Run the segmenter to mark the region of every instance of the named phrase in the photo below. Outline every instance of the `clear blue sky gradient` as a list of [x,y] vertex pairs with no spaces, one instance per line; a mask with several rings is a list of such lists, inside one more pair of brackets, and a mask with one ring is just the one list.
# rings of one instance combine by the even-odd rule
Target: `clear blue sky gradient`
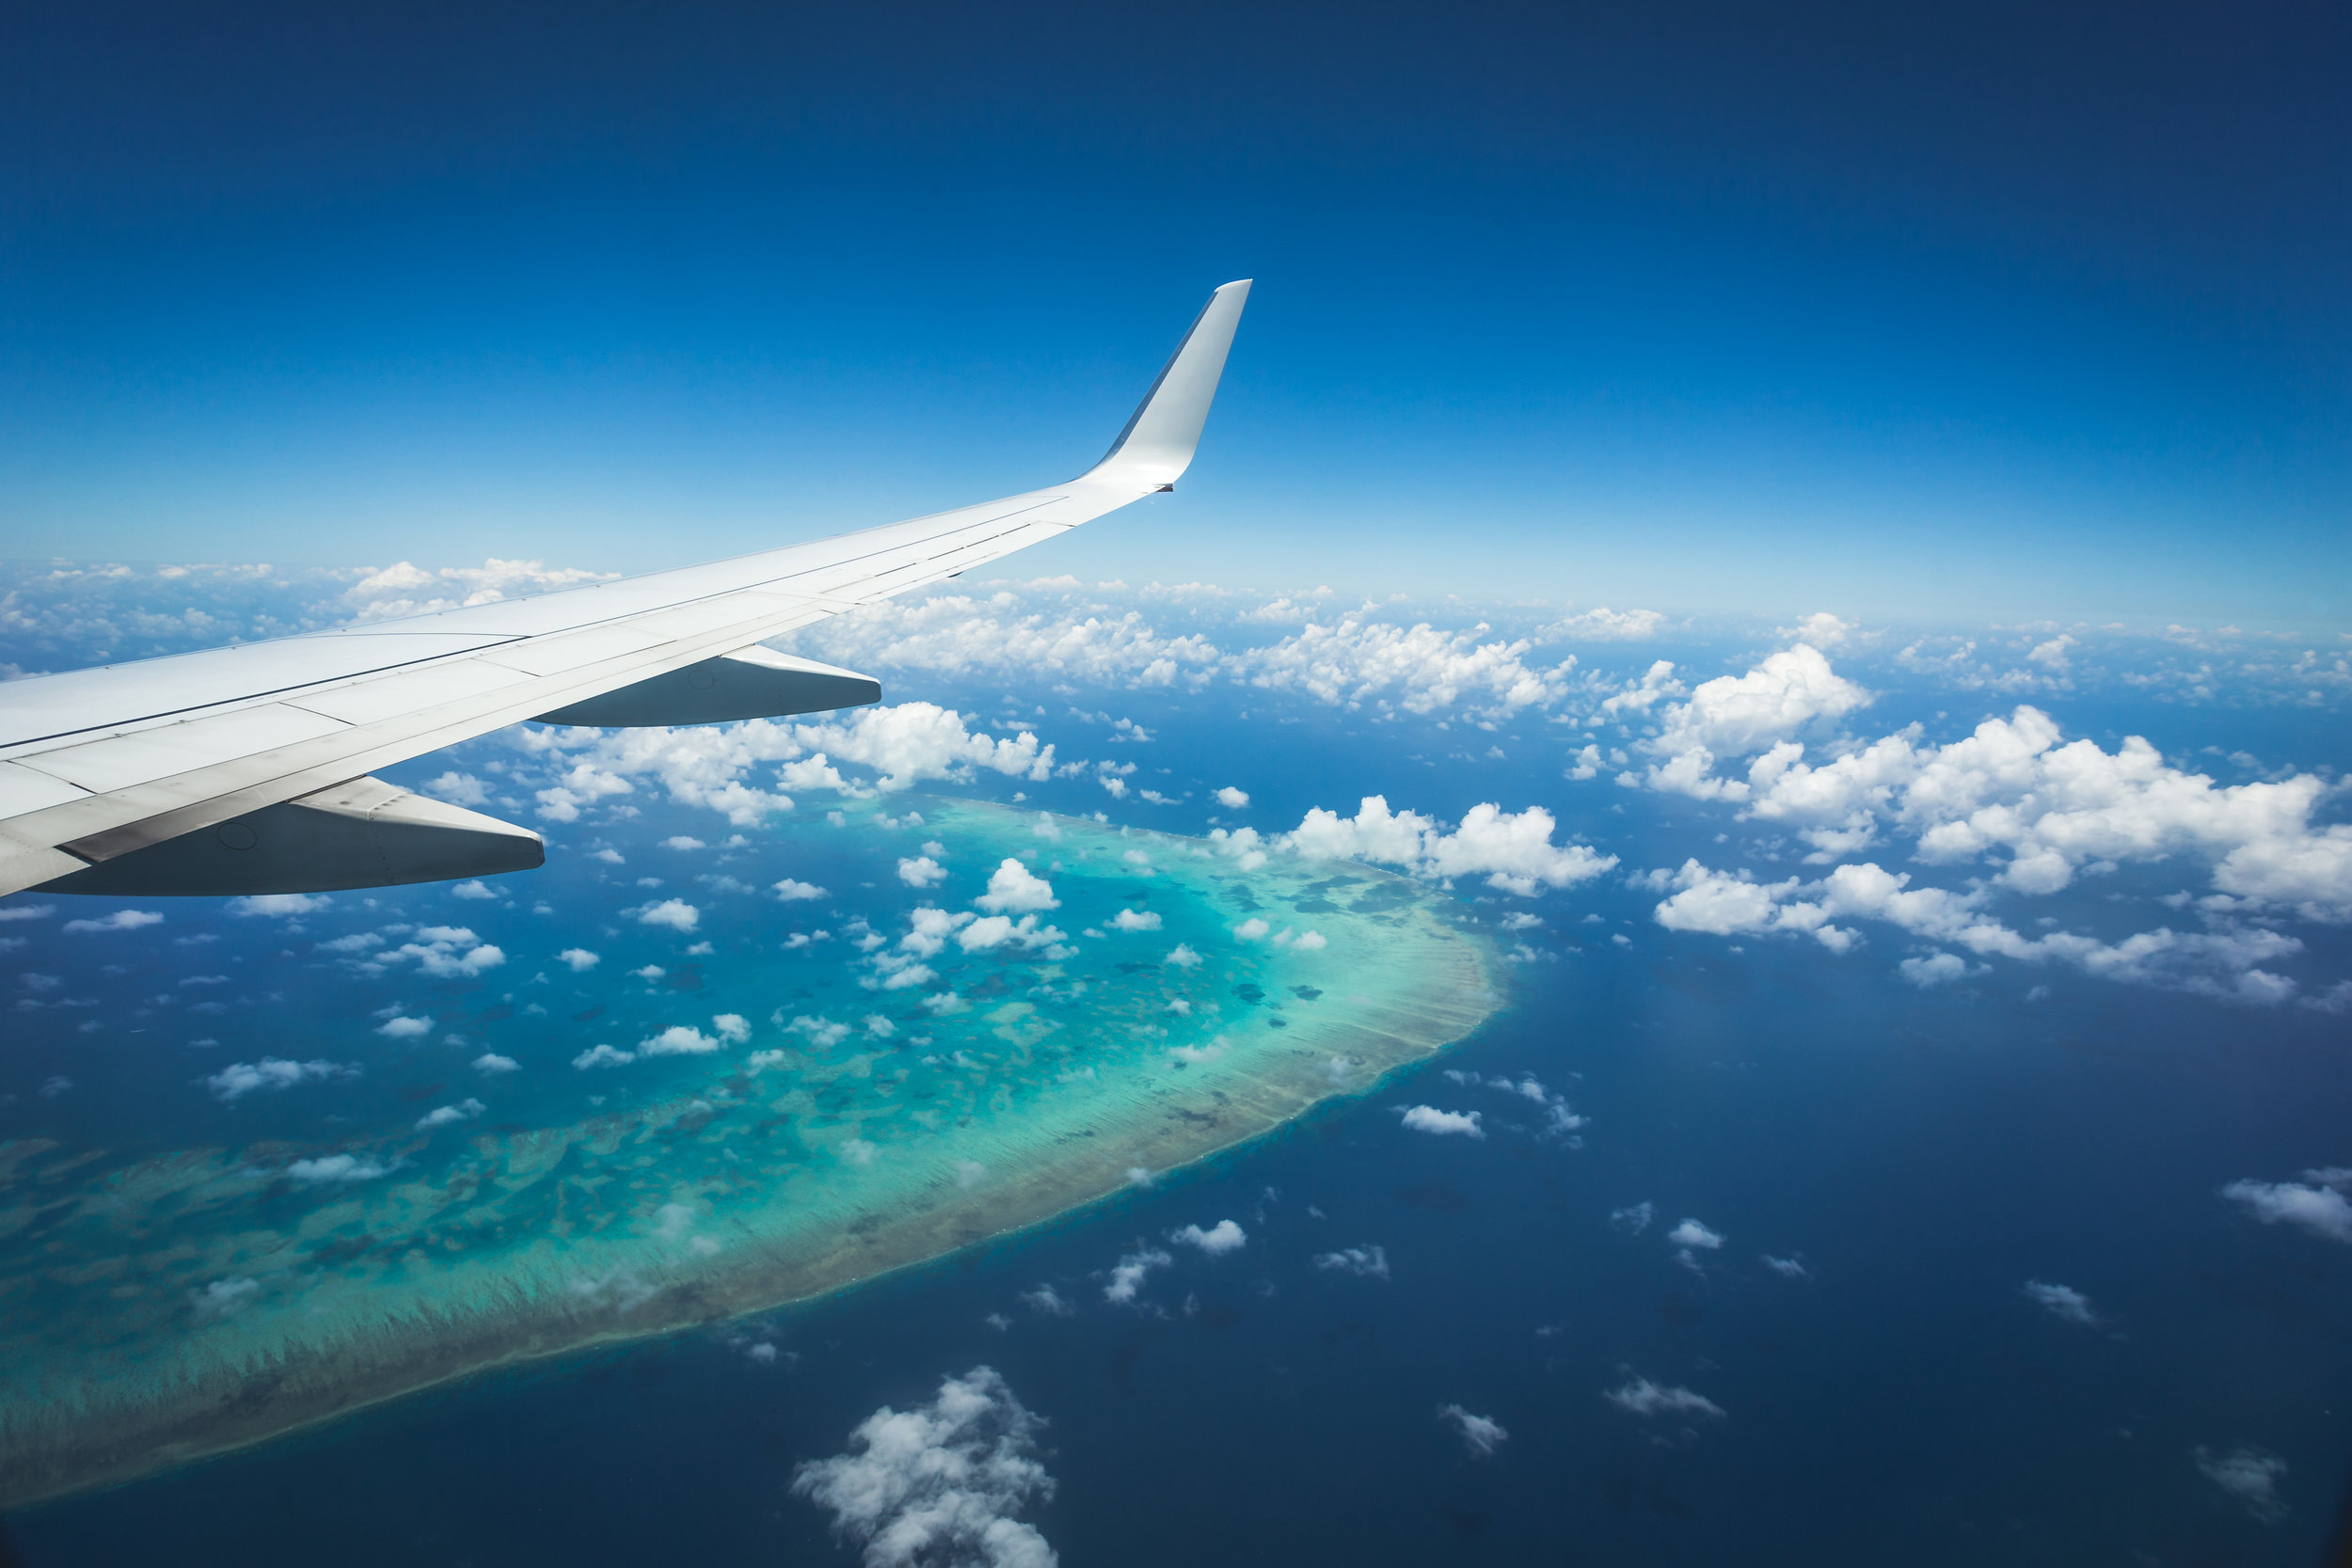
[[1025,557],[1023,571],[1786,613],[2351,628],[2352,17],[2341,5],[1915,7],[1674,3],[1604,8],[290,6],[14,8],[0,31],[0,521],[8,556],[454,563],[498,555],[634,571],[982,499],[1073,473],[1096,458],[1210,287],[1238,275],[1261,279],[1200,463],[1181,492]]

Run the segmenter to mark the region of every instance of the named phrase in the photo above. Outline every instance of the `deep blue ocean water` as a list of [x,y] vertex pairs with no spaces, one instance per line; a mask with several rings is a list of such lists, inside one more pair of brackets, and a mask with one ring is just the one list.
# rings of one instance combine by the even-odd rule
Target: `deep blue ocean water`
[[[831,1452],[875,1404],[920,1402],[944,1373],[992,1364],[1046,1418],[1058,1496],[1035,1519],[1069,1561],[1867,1562],[2313,1561],[2351,1449],[2344,1409],[2313,1390],[2352,1388],[2352,1272],[2342,1254],[2239,1222],[2212,1195],[2243,1171],[2326,1156],[2343,1138],[2352,1077],[2327,1029],[2223,1027],[2163,1006],[2021,1010],[1817,984],[1794,965],[1610,954],[1565,961],[1445,1066],[1549,1075],[1592,1117],[1584,1148],[1412,1137],[1386,1107],[1392,1099],[1467,1100],[1437,1069],[1133,1197],[774,1320],[783,1358],[763,1366],[709,1333],[486,1378],[304,1436],[12,1521],[22,1560],[310,1563],[328,1542],[342,1562],[836,1561],[820,1513],[785,1492],[793,1461]],[[1231,1215],[1251,1232],[1241,1254],[1177,1264],[1147,1291],[1167,1317],[1104,1307],[1093,1281],[1135,1239]],[[2199,1481],[2190,1451],[2251,1436],[2294,1458],[2295,1517],[2264,1531]],[[1635,1420],[1602,1402],[1627,1370],[1701,1390],[1728,1415],[1692,1426]],[[2114,1326],[2084,1330],[2034,1308],[2018,1282],[2055,1275],[2092,1295]],[[1494,1459],[1472,1460],[1434,1412],[1458,1401],[1511,1433]],[[1690,1213],[1730,1239],[1697,1273],[1677,1263],[1661,1232]],[[1388,1282],[1314,1270],[1311,1254],[1370,1242],[1388,1250]],[[1038,1316],[1016,1298],[1042,1280],[1087,1305],[1070,1319]],[[1647,1200],[1661,1217],[1638,1236],[1610,1226],[1612,1211]],[[1756,1252],[1803,1258],[1811,1280],[1779,1278]]]

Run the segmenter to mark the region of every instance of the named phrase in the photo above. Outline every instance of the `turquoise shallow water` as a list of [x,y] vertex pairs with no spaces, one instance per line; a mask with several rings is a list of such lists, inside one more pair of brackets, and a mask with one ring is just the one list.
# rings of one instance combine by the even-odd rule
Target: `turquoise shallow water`
[[[542,1004],[478,1008],[479,1033],[437,1049],[462,1059],[485,1047],[516,1064],[424,1097],[348,1098],[334,1136],[147,1149],[133,1159],[45,1137],[0,1145],[0,1466],[13,1502],[152,1471],[494,1365],[671,1330],[813,1296],[1058,1213],[1246,1138],[1465,1035],[1494,1008],[1489,948],[1434,891],[1404,878],[962,800],[850,804],[835,822],[789,819],[734,859],[822,838],[837,898],[743,902],[725,953],[660,922],[599,927],[605,940],[666,929],[691,960],[622,973],[616,960],[573,989],[592,1003],[565,1020]],[[358,1022],[312,1021],[283,1000],[284,1026],[311,1044],[278,1060],[326,1062],[317,1094],[372,1069],[310,1053]],[[628,917],[613,882],[560,890],[542,930]],[[382,943],[309,932],[318,954],[344,942],[346,974],[428,936],[403,921]],[[917,842],[939,847],[938,878],[915,865]],[[574,1066],[597,1046],[634,1060]]]

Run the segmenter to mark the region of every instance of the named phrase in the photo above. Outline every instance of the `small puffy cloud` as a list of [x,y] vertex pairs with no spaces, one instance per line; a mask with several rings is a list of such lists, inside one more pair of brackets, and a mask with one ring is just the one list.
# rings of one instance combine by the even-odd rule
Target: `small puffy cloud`
[[215,1097],[228,1104],[258,1090],[282,1091],[299,1085],[358,1075],[359,1069],[316,1059],[305,1062],[265,1056],[257,1063],[235,1063],[204,1080],[205,1085]]
[[1818,611],[1801,619],[1795,626],[1780,628],[1779,635],[1792,641],[1805,643],[1817,649],[1829,649],[1842,645],[1851,638],[1858,628],[1858,624],[1847,621],[1831,612]]
[[676,1054],[701,1054],[716,1052],[721,1044],[720,1039],[704,1034],[697,1028],[686,1025],[672,1025],[655,1036],[640,1042],[637,1053],[647,1056]]
[[2279,1483],[2288,1471],[2287,1462],[2278,1456],[2247,1446],[2218,1453],[2201,1447],[2193,1454],[2200,1471],[2262,1524],[2276,1524],[2289,1512],[2279,1491]]
[[640,924],[671,928],[683,932],[693,932],[699,925],[699,911],[696,907],[678,898],[675,897],[644,906],[633,912]]
[[1709,1250],[1721,1249],[1726,1239],[1725,1235],[1714,1231],[1694,1218],[1685,1218],[1669,1232],[1665,1239],[1671,1244],[1683,1247]]
[[2037,644],[2026,656],[2031,661],[2042,664],[2055,672],[2065,672],[2069,667],[2068,650],[2080,645],[2079,641],[2069,634],[2061,633],[2058,637]]
[[421,1016],[394,1015],[377,1026],[375,1032],[389,1039],[402,1040],[418,1038],[430,1033],[435,1025],[431,1015]]
[[67,922],[62,928],[68,933],[86,934],[135,930],[161,924],[165,918],[161,912],[124,909],[97,919],[77,919]]
[[1053,1285],[1049,1282],[1041,1284],[1033,1290],[1019,1293],[1021,1301],[1034,1311],[1046,1316],[1067,1317],[1074,1314],[1075,1308],[1073,1305],[1059,1295]]
[[600,954],[579,947],[571,947],[559,952],[557,958],[576,974],[585,973],[596,967],[600,961]]
[[1374,1277],[1385,1280],[1391,1277],[1389,1262],[1383,1246],[1375,1244],[1343,1248],[1314,1255],[1312,1262],[1319,1270],[1339,1272],[1364,1277]]
[[708,846],[702,840],[688,834],[676,834],[661,840],[662,847],[673,850],[683,851],[695,851],[705,849]]
[[996,914],[975,920],[956,934],[956,942],[966,952],[985,951],[1010,943],[1026,950],[1055,944],[1064,940],[1066,933],[1052,925],[1040,926],[1036,914],[1024,914],[1017,924],[1006,915]]
[[973,922],[975,917],[966,911],[949,911],[926,905],[909,914],[910,931],[900,938],[898,945],[902,952],[918,958],[933,958],[940,954],[958,928]]
[[[406,942],[376,953],[372,961],[391,964],[414,961],[420,973],[433,978],[471,979],[504,964],[507,956],[497,945],[482,942],[471,929],[463,927],[431,926],[416,929]],[[341,939],[331,946],[342,947],[347,939]]]
[[1811,1279],[1811,1272],[1800,1258],[1783,1258],[1764,1253],[1760,1260],[1778,1276],[1790,1279]]
[[1200,956],[1186,944],[1179,943],[1163,960],[1164,964],[1186,970],[1199,966],[1203,960]]
[[1154,931],[1162,928],[1162,916],[1156,911],[1121,908],[1108,924],[1112,928],[1124,932]]
[[1655,1214],[1655,1205],[1647,1200],[1639,1203],[1613,1210],[1610,1216],[1610,1223],[1613,1227],[1629,1235],[1641,1234],[1651,1224]]
[[1206,1230],[1196,1224],[1188,1225],[1171,1233],[1171,1241],[1195,1247],[1210,1256],[1220,1256],[1241,1249],[1246,1243],[1247,1238],[1243,1228],[1231,1219],[1223,1219]]
[[[1295,952],[1313,952],[1325,950],[1328,944],[1327,939],[1318,932],[1311,929],[1292,938],[1288,944]],[[1281,938],[1278,937],[1277,942],[1280,942]]]
[[56,905],[10,905],[0,907],[0,924],[6,924],[44,919],[48,918],[56,912]]
[[751,1037],[752,1030],[748,1020],[739,1014],[727,1013],[717,1015],[713,1021],[714,1030],[721,1039],[733,1044],[745,1044]]
[[486,1075],[500,1075],[519,1070],[519,1063],[514,1058],[490,1051],[475,1058],[470,1064],[474,1069]]
[[1355,817],[1343,817],[1322,807],[1309,810],[1298,828],[1279,842],[1297,854],[1322,859],[1350,858],[1403,867],[1417,875],[1435,878],[1483,876],[1489,886],[1520,896],[1534,896],[1545,888],[1564,888],[1600,876],[1617,865],[1617,860],[1579,844],[1554,845],[1555,818],[1541,805],[1509,814],[1491,802],[1474,806],[1452,832],[1439,821],[1410,811],[1391,812],[1384,796],[1363,797]]
[[327,895],[302,894],[280,894],[233,897],[224,907],[227,913],[240,918],[294,917],[319,911],[328,907],[332,901]]
[[1438,1410],[1439,1418],[1453,1424],[1473,1458],[1490,1458],[1509,1435],[1506,1430],[1490,1418],[1475,1415],[1457,1403],[1449,1403]]
[[1686,1387],[1662,1386],[1645,1377],[1635,1376],[1617,1388],[1604,1391],[1603,1398],[1622,1410],[1645,1418],[1662,1415],[1724,1418],[1726,1413],[1712,1401]]
[[1017,859],[1006,858],[991,877],[986,893],[974,901],[977,907],[997,913],[1009,913],[1028,911],[1044,911],[1060,907],[1048,881],[1032,874]]
[[454,1104],[437,1107],[419,1119],[414,1126],[417,1131],[430,1131],[478,1117],[487,1109],[478,1099],[469,1098]]
[[598,1068],[627,1065],[636,1060],[635,1053],[619,1050],[609,1044],[600,1043],[577,1054],[570,1063],[576,1069],[583,1070]]
[[2059,1319],[2083,1326],[2094,1326],[2099,1321],[2088,1298],[2081,1291],[2063,1285],[2034,1280],[2026,1282],[2021,1291],[2026,1298]]
[[1163,1250],[1143,1248],[1122,1257],[1110,1272],[1110,1278],[1104,1291],[1104,1300],[1125,1306],[1134,1302],[1143,1282],[1152,1268],[1168,1266],[1172,1261],[1171,1256]]
[[798,1015],[786,1026],[789,1031],[802,1035],[815,1049],[825,1049],[839,1044],[850,1032],[849,1025],[818,1016]]
[[461,807],[476,808],[488,804],[490,798],[488,788],[481,779],[451,769],[421,785],[424,793]]
[[1253,942],[1263,940],[1270,933],[1271,928],[1267,922],[1263,919],[1253,917],[1245,921],[1232,928],[1235,937],[1244,942]]
[[1902,980],[1922,989],[1929,989],[1965,978],[1971,971],[1967,962],[1956,954],[1939,952],[1932,955],[1905,958],[1897,966]]
[[1235,786],[1221,786],[1215,791],[1214,797],[1220,805],[1228,809],[1236,810],[1246,808],[1249,803],[1250,796]]
[[496,899],[501,895],[480,879],[476,879],[459,883],[450,889],[451,895],[462,900],[480,901]]
[[928,888],[945,880],[949,873],[929,855],[913,858],[903,858],[898,861],[898,874],[899,880],[909,886],[920,889]]
[[787,878],[773,884],[773,890],[783,902],[811,901],[822,898],[828,894],[825,888],[807,882]]
[[1461,1135],[1482,1140],[1486,1135],[1481,1125],[1482,1112],[1458,1113],[1440,1110],[1425,1104],[1418,1104],[1400,1111],[1403,1126],[1410,1130],[1438,1135]]
[[1035,1456],[1041,1419],[1027,1412],[994,1370],[982,1366],[944,1381],[933,1402],[903,1412],[882,1405],[851,1433],[849,1451],[796,1467],[791,1491],[831,1513],[834,1533],[861,1546],[868,1568],[1053,1568],[1057,1556],[1037,1528],[1017,1517],[1032,1499],[1051,1499],[1056,1482]]
[[2352,1184],[2352,1172],[2332,1170],[2305,1172],[2307,1182],[2265,1182],[2249,1180],[2234,1181],[2221,1189],[2221,1196],[2241,1205],[2265,1224],[2285,1224],[2327,1240],[2352,1244],[2352,1202],[2347,1202],[2343,1187]]
[[379,1179],[388,1174],[389,1167],[371,1160],[365,1160],[349,1153],[341,1153],[319,1158],[296,1160],[287,1167],[287,1174],[296,1180],[308,1183],[334,1183],[366,1181]]

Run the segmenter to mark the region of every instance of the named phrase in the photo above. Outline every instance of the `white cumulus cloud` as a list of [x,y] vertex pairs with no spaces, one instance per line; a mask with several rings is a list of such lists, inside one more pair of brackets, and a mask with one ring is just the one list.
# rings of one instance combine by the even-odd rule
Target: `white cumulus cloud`
[[2352,1202],[2346,1201],[2345,1189],[2352,1186],[2352,1169],[2333,1168],[2303,1172],[2304,1181],[2266,1182],[2244,1179],[2221,1188],[2221,1196],[2239,1204],[2265,1224],[2284,1224],[2328,1240],[2352,1244]]
[[1315,1255],[1312,1259],[1314,1266],[1320,1270],[1341,1272],[1359,1276],[1385,1279],[1391,1278],[1389,1262],[1383,1245],[1368,1244],[1363,1246],[1347,1247]]
[[644,906],[634,911],[635,918],[642,924],[670,928],[682,932],[692,932],[698,928],[700,916],[696,907],[681,899],[674,897]]
[[977,907],[997,913],[1007,913],[1029,911],[1043,911],[1060,908],[1049,882],[1028,871],[1018,860],[1007,857],[992,875],[985,894],[974,900]]
[[1400,1111],[1403,1126],[1410,1130],[1439,1135],[1461,1135],[1482,1140],[1486,1134],[1481,1125],[1482,1112],[1459,1113],[1440,1110],[1422,1103]]
[[1219,1256],[1238,1250],[1246,1244],[1247,1237],[1242,1227],[1232,1219],[1223,1219],[1205,1230],[1197,1224],[1184,1226],[1171,1234],[1171,1240],[1194,1247],[1210,1256]]
[[1172,1262],[1172,1257],[1165,1251],[1152,1248],[1142,1248],[1123,1256],[1113,1268],[1104,1292],[1105,1301],[1125,1306],[1134,1302],[1146,1277],[1152,1269],[1167,1266]]
[[2088,1298],[2080,1291],[2065,1285],[2034,1280],[2026,1283],[2022,1289],[2026,1298],[2061,1320],[2085,1326],[2096,1325],[2098,1317]]
[[1553,845],[1555,819],[1547,809],[1535,805],[1515,814],[1489,802],[1474,806],[1452,832],[1437,820],[1410,811],[1392,813],[1384,796],[1365,797],[1352,818],[1323,808],[1311,809],[1297,829],[1279,841],[1284,847],[1310,858],[1348,858],[1405,867],[1420,876],[1451,878],[1483,875],[1489,886],[1521,896],[1534,896],[1545,887],[1563,888],[1601,876],[1618,862],[1580,844]]

